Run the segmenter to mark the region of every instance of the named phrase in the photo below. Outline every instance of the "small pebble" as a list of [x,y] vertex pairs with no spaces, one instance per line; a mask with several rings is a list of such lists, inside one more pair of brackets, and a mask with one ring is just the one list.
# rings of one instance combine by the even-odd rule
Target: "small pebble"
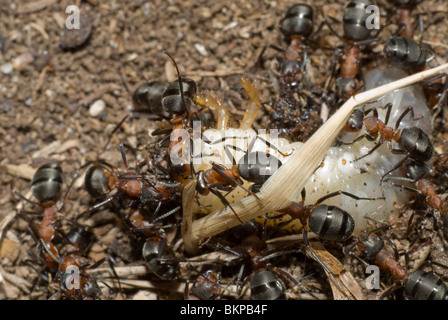
[[92,104],[89,109],[89,113],[91,117],[96,117],[100,115],[104,110],[106,106],[105,102],[104,101],[100,99],[101,100],[98,100],[93,103]]
[[13,64],[11,63],[7,63],[0,66],[0,71],[4,74],[10,74],[14,69]]
[[208,54],[207,50],[206,50],[205,46],[199,43],[195,43],[194,46],[194,47],[199,54],[203,56],[207,56]]

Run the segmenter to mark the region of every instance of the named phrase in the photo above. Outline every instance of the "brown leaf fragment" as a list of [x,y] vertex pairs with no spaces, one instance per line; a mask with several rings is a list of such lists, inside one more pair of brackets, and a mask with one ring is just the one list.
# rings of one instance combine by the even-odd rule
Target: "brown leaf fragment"
[[[332,274],[332,277],[326,272],[330,284],[332,289],[333,295],[335,300],[345,300],[349,299],[360,300],[364,300],[365,298],[363,294],[361,288],[354,278],[350,272],[346,270],[340,262],[324,248],[322,244],[318,242],[314,242],[310,244],[314,252],[318,257],[328,268]],[[310,254],[309,255],[313,260],[317,260]],[[333,278],[337,284],[334,283]]]

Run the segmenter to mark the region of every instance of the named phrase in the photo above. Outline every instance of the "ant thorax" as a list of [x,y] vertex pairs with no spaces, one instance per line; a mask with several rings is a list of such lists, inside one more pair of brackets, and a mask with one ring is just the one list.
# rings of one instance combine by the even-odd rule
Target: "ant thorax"
[[[398,148],[395,142],[385,143],[371,154],[364,158],[354,161],[359,157],[365,154],[374,147],[377,141],[370,141],[363,139],[353,144],[336,146],[329,149],[327,155],[306,186],[306,204],[312,204],[318,199],[334,191],[342,190],[356,195],[360,197],[376,198],[385,197],[380,200],[358,200],[338,196],[326,200],[324,204],[337,206],[351,214],[355,221],[355,233],[368,227],[366,217],[377,219],[386,219],[407,203],[411,195],[403,190],[397,188],[386,182],[381,183],[381,178],[405,156],[392,153],[390,147]],[[228,129],[224,131],[212,129],[206,130],[203,134],[201,163],[195,165],[195,170],[208,170],[211,162],[223,164],[228,168],[232,168],[232,159],[228,158],[229,153],[235,158],[236,164],[246,154],[252,139],[256,139],[251,148],[252,152],[260,151],[275,155],[284,165],[293,152],[300,152],[301,142],[290,143],[287,139],[270,139],[268,133],[258,134],[253,130]],[[393,104],[388,125],[393,127],[405,108],[409,106],[414,106],[414,117],[409,113],[400,123],[400,128],[411,126],[417,126],[431,134],[431,118],[423,94],[418,88],[408,87],[396,91],[379,99],[375,103],[364,105],[365,110],[376,106],[380,120],[384,120],[385,112],[384,106],[389,102]],[[378,86],[380,81],[385,82],[393,81],[403,76],[401,70],[378,70],[368,75],[366,80],[368,85],[373,87]],[[212,194],[204,197],[199,197],[201,209],[196,212],[209,213],[223,207],[222,202]],[[230,204],[249,195],[247,191],[237,187],[228,193],[223,193]],[[341,133],[340,140],[344,142],[352,141],[358,136],[365,133],[364,129],[357,133]],[[301,227],[300,222],[296,221],[288,226],[288,230],[299,231]],[[252,184],[244,180],[244,186],[249,189]],[[390,175],[399,175],[398,170]],[[270,141],[270,147],[266,144],[265,140]]]

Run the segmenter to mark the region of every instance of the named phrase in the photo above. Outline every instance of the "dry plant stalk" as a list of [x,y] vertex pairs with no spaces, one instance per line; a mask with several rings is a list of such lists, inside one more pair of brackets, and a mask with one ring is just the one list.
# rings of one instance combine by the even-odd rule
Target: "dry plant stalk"
[[[353,96],[331,117],[319,129],[298,151],[291,155],[291,159],[279,168],[273,176],[268,179],[257,195],[260,200],[250,195],[231,205],[242,221],[247,221],[286,207],[292,202],[299,198],[301,191],[319,165],[341,130],[355,107],[359,105],[378,98],[393,91],[426,79],[448,68],[448,63],[438,67],[424,71]],[[183,222],[182,231],[186,250],[191,253],[197,252],[200,242],[205,239],[225,231],[241,223],[229,207],[223,208],[194,221],[193,205],[194,207],[194,190],[196,182],[194,179],[185,189],[183,195]]]

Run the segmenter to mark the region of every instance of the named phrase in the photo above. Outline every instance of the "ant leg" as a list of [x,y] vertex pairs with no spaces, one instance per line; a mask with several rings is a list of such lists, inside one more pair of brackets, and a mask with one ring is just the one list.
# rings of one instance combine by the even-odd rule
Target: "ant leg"
[[[404,162],[409,158],[409,153],[407,153],[405,157],[398,162],[394,167],[383,175],[380,180],[380,186],[382,185],[384,177],[386,176],[397,169],[401,167]],[[404,150],[394,149],[392,151],[393,153],[398,152],[402,153],[403,151]]]
[[245,267],[244,263],[241,267],[237,277],[236,285],[237,291],[236,295],[236,299],[239,299],[241,296],[241,294],[245,286],[250,279],[252,275],[251,275],[247,277],[242,281],[241,286],[240,286],[239,282],[240,283],[244,270]]
[[49,254],[52,259],[59,264],[63,264],[63,260],[55,256],[54,254],[47,245],[47,241],[46,243],[43,239],[39,238],[40,243],[43,248],[47,254]]
[[13,193],[19,198],[33,205],[39,206],[43,206],[40,203],[32,201],[33,200],[28,199],[17,191],[14,190]]
[[241,224],[245,224],[244,223],[232,207],[231,205],[225,197],[218,191],[212,188],[211,187],[210,192],[211,192],[215,195],[223,202],[225,206],[227,206],[231,209],[235,216],[241,223]]
[[172,55],[167,52],[168,51],[163,50],[162,52],[168,56],[173,63],[176,69],[178,75],[178,79],[181,97],[184,106],[187,111],[187,114],[190,115],[191,111],[188,105],[185,101],[183,86],[182,79],[179,69],[176,62]]
[[356,200],[384,200],[384,197],[370,198],[363,197],[359,197],[353,194],[344,191],[338,190],[340,191],[333,192],[324,196],[320,198],[315,202],[314,206],[316,206],[324,201],[328,199],[342,194],[343,195],[348,196]]
[[175,208],[160,216],[153,220],[155,221],[152,222],[156,222],[163,219],[164,219],[169,216],[179,211],[182,208],[179,206]]
[[257,136],[253,138],[249,145],[248,152],[249,154],[253,148],[257,139],[258,139],[265,143],[268,147],[273,149],[273,150],[277,151],[283,156],[287,156],[289,155],[285,154],[279,150],[276,146],[272,144],[268,141],[266,139],[259,137],[261,136]]
[[114,196],[112,196],[107,199],[89,208],[80,214],[76,218],[76,220],[85,215],[86,214],[92,215],[91,214],[92,212],[97,209],[107,204],[112,202],[114,198]]
[[396,121],[395,130],[397,130],[401,122],[406,115],[407,113],[411,112],[412,118],[414,118],[414,111],[412,106],[408,106],[410,107],[407,107]]
[[327,26],[332,33],[341,40],[344,40],[344,37],[338,34],[332,26],[330,22],[328,21],[327,16],[324,16],[324,20],[321,22],[319,26],[316,30],[309,38],[312,38],[321,31],[324,25]]
[[379,140],[379,141],[369,152],[358,158],[354,160],[354,162],[358,161],[370,155],[371,154],[377,149],[384,143],[384,140]]

